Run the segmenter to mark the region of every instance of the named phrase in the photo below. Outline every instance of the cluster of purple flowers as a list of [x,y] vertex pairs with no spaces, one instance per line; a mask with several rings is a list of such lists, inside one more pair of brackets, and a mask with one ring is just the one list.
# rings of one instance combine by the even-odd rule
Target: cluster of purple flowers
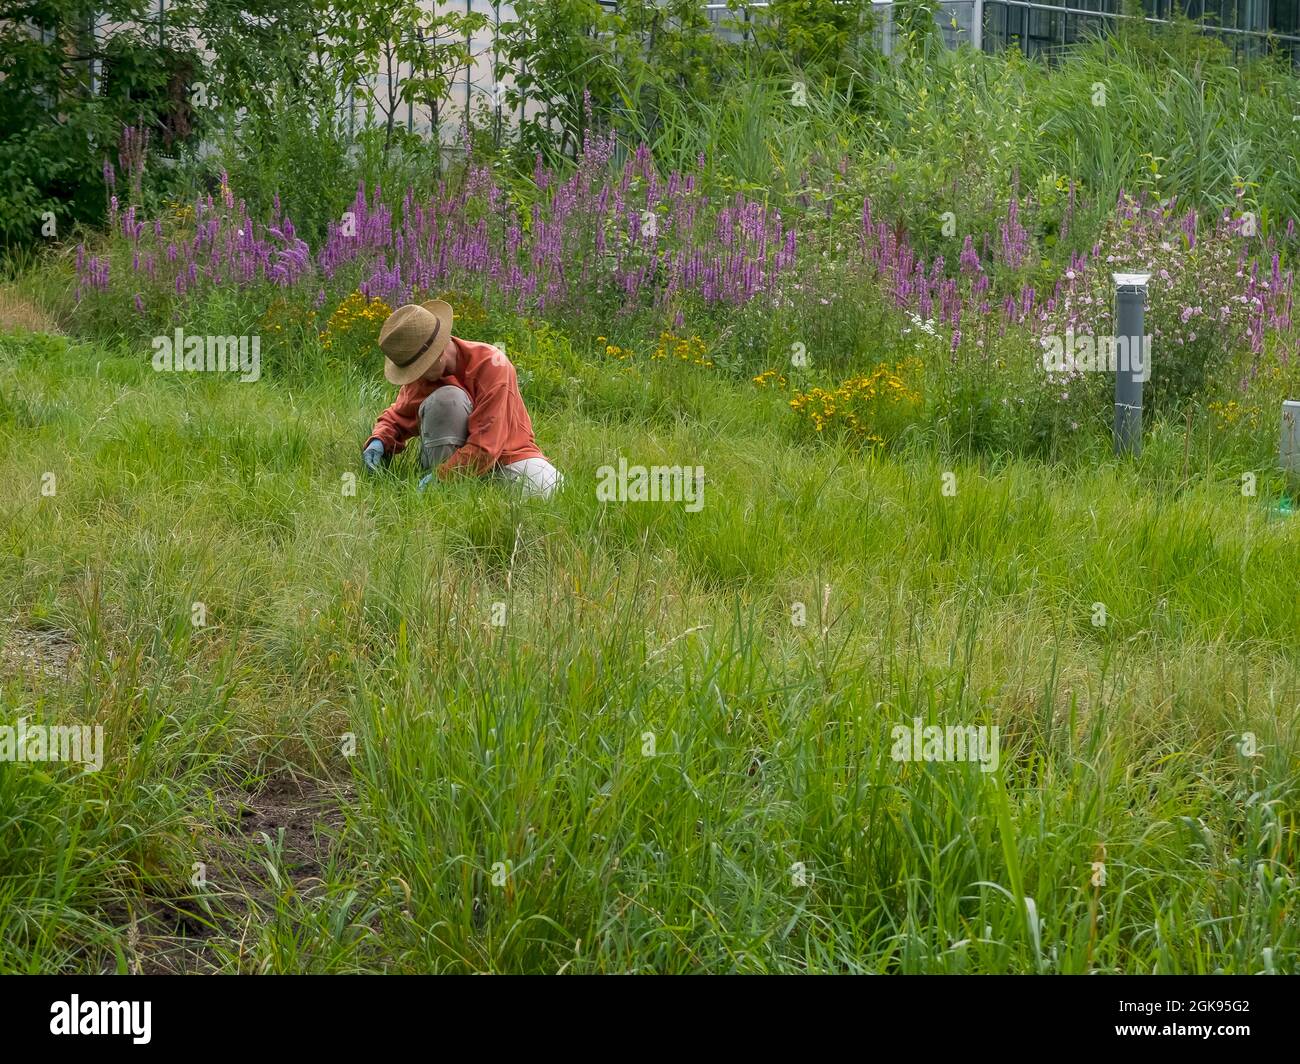
[[[944,256],[938,255],[928,262],[914,250],[904,229],[875,216],[872,200],[867,196],[860,216],[859,251],[869,272],[875,275],[893,303],[933,324],[949,326],[953,351],[961,345],[964,316],[987,323],[994,312],[994,273],[1007,277],[1022,270],[1028,260],[1031,244],[1028,230],[1020,222],[1018,200],[1013,196],[999,231],[1000,240],[995,242],[991,234],[983,233],[979,252],[971,235],[964,237],[956,275],[948,275]],[[1004,334],[1009,324],[1023,324],[1034,310],[1036,295],[1033,285],[1021,284],[1016,291],[1006,293],[998,306],[1001,312],[1000,333]]]
[[[531,188],[524,193],[498,182],[490,166],[470,164],[455,189],[442,182],[430,197],[407,189],[397,204],[361,183],[352,204],[313,253],[276,200],[270,220],[256,223],[223,174],[218,197],[206,196],[174,226],[146,222],[110,195],[109,223],[130,257],[77,251],[77,294],[109,290],[114,270],[125,274],[136,308],[145,314],[150,291],[182,298],[208,285],[304,287],[317,307],[353,288],[395,306],[446,287],[475,292],[524,314],[559,307],[618,312],[650,307],[673,313],[679,326],[685,305],[737,307],[761,297],[767,306],[791,306],[791,293],[805,292],[798,227],[771,204],[739,193],[716,199],[701,187],[707,159],[663,177],[644,144],[615,164],[618,143],[613,136],[588,136],[577,164],[566,178],[536,159]],[[872,279],[888,302],[946,331],[954,354],[969,334],[978,348],[1015,325],[1040,335],[1055,329],[1102,334],[1109,330],[1111,271],[1140,270],[1153,273],[1152,304],[1170,311],[1156,316],[1156,335],[1175,346],[1196,341],[1201,322],[1214,322],[1222,339],[1261,353],[1268,330],[1291,333],[1294,274],[1282,269],[1277,239],[1256,237],[1250,215],[1228,210],[1209,228],[1176,204],[1123,197],[1095,247],[1072,255],[1045,298],[1029,279],[1044,273],[1015,191],[995,231],[965,237],[953,272],[940,254],[928,261],[912,247],[904,227],[876,216],[870,196],[862,202],[857,260],[840,264]],[[141,147],[136,137],[121,159],[134,176]],[[1067,231],[1076,205],[1073,185],[1061,229]],[[117,176],[107,162],[104,177],[112,190]]]
[[[110,198],[109,225],[130,251],[130,282],[135,289],[143,278],[182,297],[198,286],[230,283],[243,288],[262,281],[287,287],[299,283],[313,270],[309,246],[295,235],[291,220],[277,215],[268,225],[255,225],[242,201],[236,206],[224,174],[219,207],[209,195],[194,208],[193,231],[186,240],[166,239],[161,217],[150,224],[138,217],[138,209],[134,204],[121,211],[116,195]],[[110,286],[111,256],[88,255],[84,245],[77,245],[76,295],[79,300],[87,290],[107,291]],[[143,314],[145,300],[137,288],[132,302]]]
[[[1286,334],[1286,346],[1278,345],[1279,358],[1285,363],[1292,349],[1300,350],[1300,336],[1292,335],[1294,271],[1282,269],[1277,236],[1258,237],[1255,218],[1240,208],[1227,209],[1208,227],[1193,209],[1181,210],[1175,201],[1153,202],[1123,195],[1102,235],[1089,251],[1073,253],[1046,298],[1023,277],[1031,262],[1032,240],[1021,220],[1019,200],[1013,194],[995,238],[984,233],[977,250],[975,237],[965,236],[955,276],[947,274],[942,254],[927,261],[912,248],[905,230],[875,216],[871,199],[865,199],[860,221],[859,246],[862,260],[892,303],[935,325],[948,326],[953,352],[962,344],[963,321],[973,324],[965,330],[982,338],[993,325],[1004,336],[1009,326],[1024,326],[1036,334],[1066,330],[1097,335],[1110,332],[1114,272],[1150,272],[1155,336],[1176,347],[1197,341],[1196,320],[1210,320],[1220,327],[1217,338],[1228,345],[1248,348],[1259,360],[1267,333]],[[1062,228],[1067,227],[1075,206],[1073,187]],[[1287,238],[1294,236],[1294,220],[1286,228]],[[1000,285],[999,299],[989,298]]]
[[[244,287],[267,283],[286,288],[309,282],[314,292],[337,280],[394,306],[441,287],[478,288],[523,313],[560,305],[581,305],[597,296],[625,310],[650,305],[672,309],[688,298],[706,305],[739,305],[778,289],[782,278],[794,271],[798,236],[776,208],[739,193],[717,204],[700,188],[698,172],[659,174],[649,150],[642,145],[617,168],[610,166],[617,145],[613,137],[590,137],[573,173],[563,181],[538,159],[531,204],[498,183],[489,166],[471,165],[457,189],[441,183],[432,197],[419,197],[409,188],[396,208],[378,187],[359,186],[354,201],[313,253],[277,205],[268,223],[254,222],[242,200],[236,203],[224,175],[218,201],[208,195],[194,210],[193,229],[185,238],[164,239],[161,221],[148,228],[132,207],[120,213],[115,196],[110,206],[110,224],[131,249],[131,285],[137,288],[140,275],[182,297],[197,286],[227,284]],[[108,288],[108,261],[86,256],[79,248],[78,291]]]

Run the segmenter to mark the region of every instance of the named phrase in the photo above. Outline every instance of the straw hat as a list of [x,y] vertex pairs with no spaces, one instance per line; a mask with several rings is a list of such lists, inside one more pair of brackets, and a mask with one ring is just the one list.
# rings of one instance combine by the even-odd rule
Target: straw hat
[[385,320],[379,335],[379,345],[385,356],[384,376],[392,383],[401,387],[423,376],[444,352],[450,343],[453,320],[453,307],[441,300],[433,300],[420,304],[407,304],[398,308]]

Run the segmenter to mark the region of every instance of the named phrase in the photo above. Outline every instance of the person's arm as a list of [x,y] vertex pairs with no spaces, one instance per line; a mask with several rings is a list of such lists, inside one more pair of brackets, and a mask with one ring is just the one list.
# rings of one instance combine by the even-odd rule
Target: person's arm
[[394,402],[378,416],[367,443],[377,438],[383,445],[386,457],[401,453],[409,439],[418,434],[420,425],[419,410],[421,399],[412,385],[405,385],[400,389]]
[[514,367],[502,358],[500,363],[494,362],[481,372],[482,381],[469,417],[467,442],[437,468],[438,479],[443,480],[457,474],[485,475],[497,464],[508,443],[510,426],[509,399],[517,387]]

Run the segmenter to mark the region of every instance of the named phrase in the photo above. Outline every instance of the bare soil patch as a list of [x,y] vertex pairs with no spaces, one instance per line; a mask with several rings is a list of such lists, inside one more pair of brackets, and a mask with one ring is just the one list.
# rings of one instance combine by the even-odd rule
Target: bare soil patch
[[76,644],[68,634],[57,630],[39,630],[10,625],[0,628],[0,678],[16,677],[29,680],[52,679],[67,680],[77,652]]
[[218,797],[220,812],[214,824],[201,825],[197,855],[207,885],[178,900],[148,899],[146,915],[139,918],[138,940],[133,951],[141,972],[196,973],[229,968],[217,951],[227,956],[256,935],[252,927],[274,909],[277,898],[289,892],[306,895],[319,888],[336,837],[345,822],[340,803],[347,800],[347,793],[310,780],[285,774],[277,777],[257,792],[230,792]]

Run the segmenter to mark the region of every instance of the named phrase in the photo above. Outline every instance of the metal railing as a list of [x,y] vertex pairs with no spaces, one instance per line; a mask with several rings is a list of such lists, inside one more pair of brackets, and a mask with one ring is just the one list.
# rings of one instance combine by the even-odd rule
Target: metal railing
[[[1082,17],[1121,20],[1136,17],[1119,12],[1092,10],[1029,0],[963,0],[983,9],[985,3]],[[1202,32],[1217,34],[1221,33],[1266,38],[1272,38],[1300,43],[1300,35],[1280,33],[1271,29],[1250,30],[1233,27],[1222,27],[1198,21],[1198,26]],[[1143,16],[1142,21],[1152,24],[1173,25],[1173,19]]]
[[[958,0],[941,4],[937,18],[942,18],[942,9],[967,5],[973,9],[971,41],[976,48],[983,48],[984,12],[986,4],[1076,17],[1118,20],[1137,17],[1117,11],[1094,10],[1038,0]],[[1197,24],[1202,32],[1211,35],[1227,35],[1240,38],[1271,39],[1300,45],[1300,34],[1284,33],[1272,28],[1250,29],[1214,25],[1200,20]],[[748,10],[770,7],[768,0],[754,0],[737,4],[734,8],[725,2],[707,1],[702,4],[704,11],[742,15],[748,22]],[[1150,24],[1173,25],[1173,19],[1144,15],[1141,20]],[[874,8],[893,8],[893,0],[871,0]],[[1205,17],[1203,5],[1201,19]]]

